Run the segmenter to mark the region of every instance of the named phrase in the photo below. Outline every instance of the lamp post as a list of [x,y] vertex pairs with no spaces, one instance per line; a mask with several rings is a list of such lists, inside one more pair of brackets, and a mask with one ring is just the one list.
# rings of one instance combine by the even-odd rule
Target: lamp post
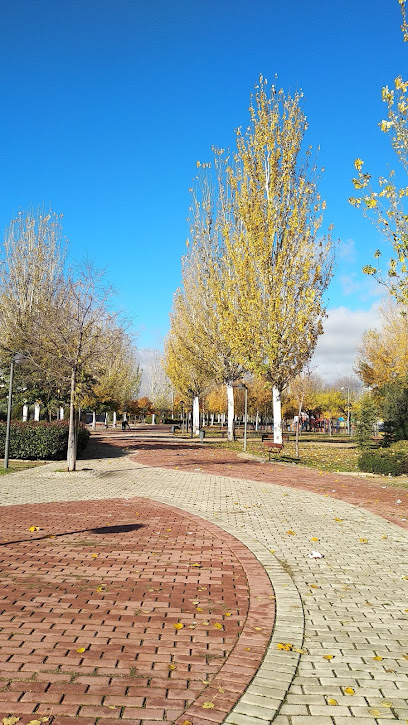
[[347,386],[346,388],[344,386],[339,389],[344,390],[345,388],[347,391],[347,434],[350,435],[350,387]]
[[190,437],[193,438],[193,423],[194,407],[193,409],[194,403],[194,392],[191,388],[187,390],[189,391],[188,392],[191,397],[191,424]]
[[21,353],[15,353],[12,358],[10,364],[10,380],[9,387],[8,406],[7,411],[6,434],[5,442],[4,465],[4,469],[8,469],[9,453],[10,431],[11,416],[12,402],[13,380],[14,374],[14,365],[24,361],[26,357]]
[[246,451],[247,449],[247,396],[248,390],[247,386],[243,383],[239,383],[236,387],[239,389],[244,389],[245,391],[245,399],[244,420],[244,439],[243,450]]
[[182,411],[182,433],[184,433],[184,406],[185,404],[183,400],[181,400],[179,404],[180,404]]

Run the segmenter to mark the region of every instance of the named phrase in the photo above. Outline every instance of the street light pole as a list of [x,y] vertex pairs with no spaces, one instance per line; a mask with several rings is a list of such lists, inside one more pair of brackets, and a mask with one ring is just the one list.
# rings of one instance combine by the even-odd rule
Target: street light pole
[[21,353],[17,353],[13,355],[10,364],[10,376],[9,391],[7,412],[6,433],[5,442],[4,465],[4,469],[8,469],[9,455],[10,429],[11,420],[12,398],[13,385],[14,369],[14,364],[17,364],[25,359],[25,356]]
[[247,396],[248,390],[247,386],[243,383],[241,383],[237,385],[238,390],[239,389],[244,389],[245,391],[245,398],[244,419],[244,441],[243,450],[246,451],[247,449]]
[[347,434],[350,435],[350,388],[348,385],[347,387],[343,386],[339,389],[342,390],[346,389],[347,391]]
[[182,432],[183,434],[185,430],[184,425],[184,405],[185,405],[184,401],[180,401],[180,405],[182,410]]
[[192,389],[188,389],[188,392],[191,397],[191,424],[190,437],[193,438],[193,426],[194,406],[194,392]]
[[13,387],[14,365],[14,357],[13,357],[10,364],[10,377],[9,388],[8,405],[7,412],[6,435],[5,442],[4,465],[4,469],[8,469],[9,455],[10,426],[11,420],[12,394]]

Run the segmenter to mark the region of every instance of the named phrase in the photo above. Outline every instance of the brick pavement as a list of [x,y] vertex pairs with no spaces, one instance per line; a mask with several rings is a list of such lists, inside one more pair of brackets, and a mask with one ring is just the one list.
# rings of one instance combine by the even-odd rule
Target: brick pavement
[[[352,718],[358,725],[381,725],[392,720],[406,721],[408,717],[407,566],[406,550],[407,532],[363,509],[307,491],[300,491],[270,484],[191,472],[165,470],[133,463],[125,456],[109,460],[88,460],[81,467],[93,469],[72,474],[55,473],[52,465],[3,479],[1,503],[5,505],[118,499],[130,505],[133,498],[147,498],[198,516],[234,537],[252,551],[270,578],[276,598],[276,619],[268,650],[251,684],[241,686],[242,696],[224,720],[230,725],[262,725],[272,721],[278,725],[343,725]],[[203,708],[199,699],[188,717],[184,713],[178,725],[187,720],[194,725],[211,725],[215,708]],[[241,677],[234,666],[230,668],[229,684],[240,685]],[[313,548],[325,554],[323,559],[312,559],[308,556]],[[152,717],[163,720],[163,710],[159,708]],[[251,592],[251,598],[262,597],[263,591]],[[89,725],[95,721],[78,718],[77,722]],[[291,645],[283,650],[280,643]]]
[[[260,664],[271,635],[274,618],[274,594],[267,575],[255,557],[235,538],[193,515],[181,515],[177,509],[141,499],[115,500],[88,501],[86,508],[79,502],[17,505],[2,509],[0,549],[1,586],[0,633],[0,714],[21,717],[26,714],[50,717],[56,725],[78,718],[90,723],[119,718],[142,724],[156,719],[173,721],[211,701],[213,722],[221,722],[240,696],[242,686],[249,683]],[[231,672],[240,672],[239,687],[231,688]],[[249,590],[260,597],[249,603]],[[28,531],[32,524],[40,530]]]

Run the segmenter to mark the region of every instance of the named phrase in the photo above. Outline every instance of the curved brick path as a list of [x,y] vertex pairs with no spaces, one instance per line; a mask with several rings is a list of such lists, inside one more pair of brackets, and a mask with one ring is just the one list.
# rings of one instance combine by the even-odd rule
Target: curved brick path
[[[114,499],[83,503],[29,504],[2,509],[0,551],[1,568],[0,675],[3,686],[0,696],[1,716],[32,714],[53,717],[52,723],[71,723],[76,716],[85,724],[120,718],[144,725],[158,720],[182,722],[202,710],[203,702],[212,702],[212,721],[221,723],[257,671],[270,638],[274,619],[274,595],[268,577],[254,556],[236,539],[197,517],[182,515],[177,509],[141,499],[126,501]],[[230,687],[238,673],[240,686]],[[27,531],[33,521],[40,531]]]
[[[200,516],[236,538],[253,552],[269,576],[276,596],[276,618],[269,647],[255,677],[224,721],[230,725],[264,725],[272,721],[277,725],[346,725],[352,719],[359,725],[382,725],[392,720],[407,721],[408,669],[408,576],[406,561],[407,532],[361,508],[311,492],[279,486],[279,473],[274,484],[230,478],[197,472],[172,471],[134,463],[124,456],[107,460],[90,460],[82,464],[86,470],[73,474],[54,473],[49,466],[3,479],[1,503],[19,505],[30,502],[88,501],[118,498],[129,504],[134,497],[145,497]],[[214,721],[213,709],[197,707],[196,714],[183,715],[177,724],[208,725]],[[317,549],[325,555],[320,561],[308,557],[312,549]],[[278,649],[279,643],[290,643],[291,649]],[[78,718],[75,722],[85,725],[95,722]],[[120,714],[112,710],[106,723]],[[230,681],[222,689],[228,692]]]

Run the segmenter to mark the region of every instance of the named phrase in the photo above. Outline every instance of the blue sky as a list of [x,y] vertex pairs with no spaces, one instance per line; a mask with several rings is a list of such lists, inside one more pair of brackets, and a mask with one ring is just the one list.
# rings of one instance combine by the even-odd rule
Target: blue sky
[[247,124],[249,95],[261,73],[289,93],[302,88],[309,125],[306,140],[315,147],[320,146],[319,163],[325,169],[320,188],[327,201],[326,223],[334,222],[336,235],[342,243],[335,277],[329,291],[329,309],[371,314],[379,290],[359,272],[379,244],[374,228],[346,201],[352,193],[353,160],[359,155],[376,177],[394,160],[386,139],[377,126],[385,112],[380,89],[400,74],[406,77],[408,45],[402,42],[398,0],[358,0],[333,3],[304,0],[205,1],[66,0],[3,0],[0,7],[1,107],[0,225],[3,230],[18,210],[43,204],[64,215],[64,227],[74,259],[88,255],[100,267],[108,267],[108,276],[119,292],[118,305],[128,309],[139,332],[138,343],[140,347],[158,347],[167,330],[173,294],[180,281],[180,263],[187,235],[188,191],[198,160],[211,160],[211,145],[226,147],[233,145],[235,127]]

